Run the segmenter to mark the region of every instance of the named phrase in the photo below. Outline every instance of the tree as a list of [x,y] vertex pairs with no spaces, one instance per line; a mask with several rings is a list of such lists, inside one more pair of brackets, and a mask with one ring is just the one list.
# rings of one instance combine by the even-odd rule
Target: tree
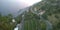
[[[31,7],[34,10],[35,7],[37,8],[37,10],[45,10],[46,12],[42,15],[44,18],[47,19],[47,21],[48,21],[52,23],[52,26],[53,26],[53,30],[60,30],[60,26],[59,25],[60,25],[60,0],[42,0],[42,1],[35,4]],[[32,27],[34,27],[33,30],[35,29],[36,30],[36,28],[34,26],[36,26],[36,25],[34,25],[35,22],[37,22],[37,20],[39,20],[39,16],[36,15],[36,14],[31,13],[30,11],[29,13],[26,13],[26,15],[25,15],[25,20],[27,21],[25,22],[26,24],[25,24],[25,27],[26,27],[25,29],[28,30],[29,29],[29,30],[32,30]],[[44,25],[44,26],[42,26],[40,25],[42,27],[43,30],[45,30],[44,26],[45,26],[45,24],[41,24]],[[29,21],[31,24],[28,23]],[[31,23],[31,20],[32,20],[32,23]],[[33,25],[31,25],[31,24],[33,24]],[[29,26],[29,28],[27,26]],[[38,18],[35,18],[38,17]],[[31,26],[33,26],[31,27]],[[30,9],[29,10],[30,10]],[[35,20],[36,20],[36,21]],[[39,23],[38,23],[39,24]],[[29,24],[29,25],[28,24]],[[31,25],[31,26],[30,26]],[[33,25],[34,25],[34,26]],[[39,26],[39,25],[38,26]],[[29,29],[30,28],[30,29]]]
[[13,19],[11,14],[10,14],[6,16],[1,16],[0,19],[0,30],[14,30],[14,28],[16,25],[16,24],[12,22],[12,18]]
[[[46,11],[46,12],[42,15],[48,19],[48,21],[49,21],[53,24],[53,28],[55,29],[52,30],[60,30],[58,27],[60,27],[60,26],[58,26],[60,22],[60,0],[42,0],[42,1],[34,5],[36,7]],[[38,7],[38,5],[39,5],[39,6]]]

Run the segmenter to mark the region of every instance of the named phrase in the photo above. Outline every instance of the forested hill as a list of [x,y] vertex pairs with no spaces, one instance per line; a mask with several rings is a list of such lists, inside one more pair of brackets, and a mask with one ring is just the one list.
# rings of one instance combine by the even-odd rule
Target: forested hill
[[38,3],[33,5],[33,7],[35,7],[39,10],[40,9],[41,10],[45,10],[46,11],[43,15],[44,18],[48,19],[48,21],[49,21],[53,24],[53,28],[55,29],[52,30],[60,30],[60,25],[59,27],[60,23],[60,0],[42,0],[42,1]]
[[[45,21],[38,21],[40,20],[40,16],[39,16],[35,14],[30,11],[31,9],[34,10],[35,10],[36,7],[37,12],[38,14],[40,10],[42,10],[46,11],[42,16],[44,19],[45,20],[49,21],[52,25],[53,28],[51,29],[56,30],[60,30],[60,0],[42,0],[42,1],[35,4],[29,7],[22,9],[18,12],[15,14],[17,15],[15,19],[16,22],[12,22],[12,20],[15,20],[11,17],[14,17],[10,14],[7,16],[2,16],[0,13],[0,30],[14,30],[14,28],[15,28],[17,24],[21,23],[21,19],[22,21],[24,19],[25,23],[24,21],[24,30],[35,30],[39,29],[40,30],[41,27],[42,30],[46,30],[46,23],[43,22]],[[25,13],[25,17],[23,18],[22,17],[23,13]],[[25,10],[30,10],[28,11]],[[19,13],[20,13],[20,14],[19,15]],[[36,29],[36,27],[37,27],[37,28]],[[20,28],[19,27],[19,29],[20,29]],[[23,28],[22,27],[22,29],[23,29]]]
[[[42,0],[42,1],[37,3],[30,7],[29,8],[28,10],[31,10],[31,7],[34,11],[34,8],[37,8],[38,12],[40,10],[42,10],[46,11],[42,16],[50,22],[52,23],[53,29],[54,30],[60,30],[60,25],[59,27],[60,23],[60,0]],[[34,14],[33,14],[29,12],[30,13],[26,13],[27,15],[26,16],[27,20],[31,17],[31,20],[33,20],[32,16],[33,18],[34,16]],[[35,20],[37,16],[38,17],[39,18],[37,15],[35,18]],[[28,18],[27,17],[30,17]],[[30,16],[29,16],[29,15],[30,15]]]

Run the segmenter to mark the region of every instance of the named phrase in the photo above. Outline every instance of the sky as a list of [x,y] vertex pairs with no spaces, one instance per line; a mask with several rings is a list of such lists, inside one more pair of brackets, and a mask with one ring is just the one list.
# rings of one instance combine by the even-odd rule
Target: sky
[[20,1],[25,3],[29,5],[27,6],[33,5],[33,4],[38,2],[42,0],[20,0]]
[[[0,12],[4,14],[13,13],[11,14],[16,14],[18,12],[16,11],[20,11],[19,10],[32,5],[36,3],[42,1],[40,0],[0,0]],[[17,30],[19,28],[14,29]]]
[[42,0],[0,0],[0,12],[2,12],[2,14],[5,14],[3,15],[11,13],[14,14],[18,12],[19,10],[29,6],[33,5],[33,4],[38,2]]
[[4,15],[10,13],[14,14],[19,10],[23,8],[27,7],[27,4],[19,1],[17,0],[0,0],[0,13],[1,11]]

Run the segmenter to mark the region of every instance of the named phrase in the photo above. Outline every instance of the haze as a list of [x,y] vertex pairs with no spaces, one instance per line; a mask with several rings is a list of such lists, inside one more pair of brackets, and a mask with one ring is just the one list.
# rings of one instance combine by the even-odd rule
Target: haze
[[29,6],[33,5],[33,4],[38,2],[42,0],[0,0],[0,12],[5,15],[6,14],[10,13],[14,14],[21,9],[22,9]]

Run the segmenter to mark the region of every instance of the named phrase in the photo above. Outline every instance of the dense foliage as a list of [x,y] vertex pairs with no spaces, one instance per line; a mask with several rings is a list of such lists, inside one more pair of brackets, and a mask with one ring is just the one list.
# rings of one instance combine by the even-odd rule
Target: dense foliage
[[35,7],[39,9],[47,11],[42,15],[42,16],[47,19],[49,20],[47,21],[50,21],[53,25],[53,30],[60,30],[60,25],[59,27],[60,23],[59,25],[60,21],[60,0],[42,0],[42,1],[34,5],[33,7]]
[[[59,26],[60,25],[60,0],[43,0],[40,2],[33,5],[32,7],[29,7],[32,8],[34,10],[34,8],[37,8],[37,9],[39,11],[39,10],[44,10],[44,11],[47,11],[42,15],[44,18],[45,19],[51,23],[52,23],[53,28],[52,28],[53,30],[60,30],[60,26]],[[46,27],[45,26],[46,26],[45,23],[43,24],[43,23],[36,23],[39,20],[39,16],[37,16],[37,15],[30,12],[29,13],[26,13],[25,20],[26,20],[26,22],[25,21],[26,25],[25,25],[25,28],[26,30],[39,30],[35,28],[36,27],[36,24],[40,24],[38,26],[40,26],[40,28],[42,28],[42,30],[46,30]],[[43,25],[41,26],[41,24]],[[28,9],[31,10],[31,9]],[[32,23],[31,20],[32,20]],[[33,23],[36,23],[36,24]],[[30,23],[29,22],[30,22]],[[33,25],[32,25],[33,24]]]
[[[29,8],[32,8],[34,11],[34,8],[37,8],[38,12],[40,10],[45,10],[46,12],[42,15],[45,19],[51,23],[52,23],[53,29],[54,30],[60,30],[60,0],[43,0],[40,2],[35,4],[31,7]],[[26,13],[25,14],[25,23],[24,28],[25,26],[24,30],[36,30],[41,29],[42,30],[46,30],[46,24],[42,21],[39,22],[40,18],[38,15],[34,14],[30,11]],[[13,17],[12,19],[13,16],[10,14],[6,16],[2,16],[0,13],[0,30],[13,30],[16,25],[17,24],[21,22],[22,18],[21,16],[23,15],[20,15],[15,18],[16,20],[16,22],[14,24],[12,21]],[[32,9],[27,9],[30,10]]]
[[14,30],[14,29],[16,25],[17,24],[12,22],[13,16],[10,14],[6,16],[2,16],[0,13],[0,30]]

